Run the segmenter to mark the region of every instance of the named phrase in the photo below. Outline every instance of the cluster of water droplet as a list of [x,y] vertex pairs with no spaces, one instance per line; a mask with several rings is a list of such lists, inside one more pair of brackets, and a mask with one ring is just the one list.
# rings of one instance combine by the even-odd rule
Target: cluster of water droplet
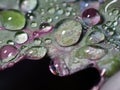
[[[100,6],[100,4],[104,2],[104,0],[80,0],[78,3],[78,0],[66,0],[68,1],[60,0],[22,0],[18,3],[18,7],[12,8],[11,9],[7,8],[4,9],[0,11],[0,61],[0,67],[3,69],[9,66],[14,65],[9,63],[15,63],[23,58],[25,58],[33,60],[38,60],[42,58],[46,55],[50,56],[52,60],[49,66],[51,72],[56,75],[63,76],[71,74],[86,67],[88,65],[94,62],[99,61],[108,54],[108,52],[105,47],[102,47],[104,41],[106,41],[106,36],[109,40],[113,39],[114,42],[118,43],[119,38],[120,38],[118,33],[117,35],[118,29],[118,25],[120,22],[120,14],[118,9],[114,9],[106,14],[105,15],[105,19],[104,21],[102,14],[104,13],[99,12]],[[107,18],[108,15],[111,18]],[[107,9],[106,7],[105,12]],[[113,21],[110,20],[112,19]]]

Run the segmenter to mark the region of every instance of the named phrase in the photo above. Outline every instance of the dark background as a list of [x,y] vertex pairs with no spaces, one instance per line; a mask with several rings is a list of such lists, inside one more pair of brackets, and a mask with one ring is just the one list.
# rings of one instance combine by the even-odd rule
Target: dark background
[[36,61],[32,60],[23,60],[19,62],[12,67],[4,70],[2,71],[0,71],[0,90],[57,90],[62,89],[60,90],[64,89],[79,90],[90,90],[90,89],[93,85],[97,84],[100,78],[98,71],[94,68],[89,68],[82,71],[76,73],[70,76],[64,77],[60,77],[52,75],[50,71],[49,72],[49,67],[48,67],[50,60],[48,57],[46,57],[41,60]]

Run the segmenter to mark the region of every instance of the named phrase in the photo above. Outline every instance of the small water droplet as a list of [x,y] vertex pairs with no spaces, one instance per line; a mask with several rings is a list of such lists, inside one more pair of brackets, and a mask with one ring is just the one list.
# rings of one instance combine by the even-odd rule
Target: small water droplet
[[80,3],[80,10],[83,11],[88,8],[90,8],[99,9],[100,5],[100,4],[98,0],[81,0]]
[[48,11],[49,14],[54,14],[55,12],[55,8],[49,8]]
[[43,9],[41,9],[41,15],[44,15],[45,14],[45,10]]
[[34,39],[34,42],[33,42],[35,46],[40,46],[42,42],[42,40],[38,38]]
[[50,6],[53,6],[55,4],[51,2],[50,4],[49,2]]
[[10,40],[9,41],[8,39],[7,44],[12,45],[16,44],[13,42],[15,41]]
[[120,12],[118,9],[113,9],[112,13],[115,15],[118,15]]
[[46,55],[47,51],[48,50],[44,47],[40,46],[34,46],[30,48],[26,51],[27,58],[33,60],[38,60],[42,58]]
[[28,19],[33,20],[36,16],[32,13],[27,13],[26,16]]
[[57,9],[57,14],[60,15],[61,15],[65,12],[64,11],[63,9],[59,9],[58,11]]
[[100,15],[97,10],[93,8],[91,8],[84,10],[84,12],[82,14],[82,18],[85,23],[89,26],[92,26],[98,24],[101,20],[102,19]]
[[97,32],[92,32],[88,37],[87,43],[88,42],[92,43],[91,44],[103,42],[101,41],[105,40],[105,35],[103,33],[99,32],[95,31]]
[[67,7],[66,10],[71,12],[73,9],[72,7]]
[[34,10],[37,6],[38,1],[36,0],[22,0],[20,1],[20,5],[19,5],[21,10],[25,12],[28,12]]
[[43,29],[50,26],[50,24],[48,23],[41,23],[39,28],[42,29]]
[[47,18],[47,22],[50,23],[54,20],[51,18]]
[[34,21],[32,22],[31,23],[31,27],[33,27],[33,28],[38,26],[38,24]]
[[28,34],[24,32],[17,32],[14,37],[16,38],[14,39],[16,43],[21,44],[25,43],[28,39]]
[[68,6],[67,5],[67,3],[63,2],[62,5],[64,7]]
[[60,18],[57,16],[55,16],[56,21],[58,19]]
[[115,28],[118,24],[118,22],[116,21],[115,22],[114,20],[113,25]]
[[107,21],[106,24],[107,26],[111,26],[112,24],[112,22],[111,21]]
[[46,38],[45,40],[45,44],[51,44],[52,42],[52,40],[50,38]]
[[65,12],[65,16],[70,16],[71,14],[71,12],[67,11]]
[[2,60],[2,62],[7,62],[13,59],[18,55],[19,51],[15,46],[11,45],[6,45],[0,48],[0,60]]
[[104,24],[103,23],[102,27],[105,31],[106,30],[109,28]]

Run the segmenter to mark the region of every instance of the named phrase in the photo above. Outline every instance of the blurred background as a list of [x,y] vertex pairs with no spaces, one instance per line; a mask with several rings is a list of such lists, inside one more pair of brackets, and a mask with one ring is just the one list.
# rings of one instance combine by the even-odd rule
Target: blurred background
[[32,60],[23,60],[16,64],[12,67],[4,70],[2,71],[0,71],[0,90],[46,90],[51,89],[49,90],[63,89],[80,90],[90,90],[90,88],[94,85],[95,85],[99,82],[100,78],[98,71],[94,68],[89,68],[82,71],[76,73],[70,76],[65,77],[61,77],[55,76],[49,71],[49,67],[48,67],[50,60],[50,58],[48,57],[46,57],[41,60],[36,61]]

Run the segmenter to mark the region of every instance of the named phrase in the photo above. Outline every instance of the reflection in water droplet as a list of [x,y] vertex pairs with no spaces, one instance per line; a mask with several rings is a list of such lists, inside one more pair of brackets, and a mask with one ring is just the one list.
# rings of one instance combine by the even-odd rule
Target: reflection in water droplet
[[28,34],[24,32],[17,32],[14,37],[15,37],[15,41],[16,43],[21,44],[25,43],[28,39]]
[[42,29],[43,29],[50,26],[50,24],[48,23],[41,23],[39,28]]
[[2,60],[2,62],[7,62],[13,59],[18,55],[19,51],[15,46],[11,45],[6,45],[0,48],[0,60]]
[[9,40],[8,39],[7,44],[14,45],[15,43],[11,40]]
[[36,0],[21,0],[20,3],[20,9],[25,12],[28,12],[34,10],[36,8],[38,1]]
[[47,51],[48,50],[44,47],[40,46],[34,46],[30,48],[26,51],[27,58],[33,60],[38,60],[42,58],[46,55]]

